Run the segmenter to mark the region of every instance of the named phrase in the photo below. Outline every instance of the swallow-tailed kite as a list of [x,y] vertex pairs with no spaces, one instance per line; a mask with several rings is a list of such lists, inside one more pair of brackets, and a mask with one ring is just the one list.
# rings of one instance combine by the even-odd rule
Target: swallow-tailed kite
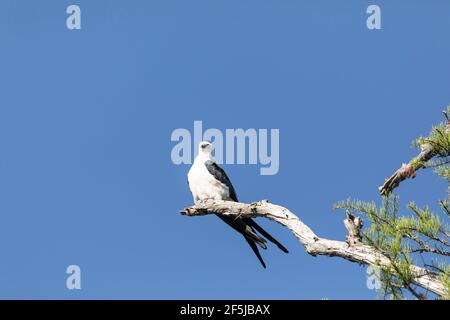
[[[237,196],[233,186],[225,171],[216,164],[212,159],[212,145],[208,142],[204,141],[199,144],[198,153],[191,168],[188,173],[188,183],[195,202],[208,199],[233,201],[238,202]],[[237,218],[229,216],[217,215],[222,220],[237,231],[241,233],[252,249],[264,268],[266,267],[265,263],[262,258],[258,249],[257,245],[267,250],[266,239],[277,245],[283,251],[288,253],[288,250],[261,227],[251,218]]]

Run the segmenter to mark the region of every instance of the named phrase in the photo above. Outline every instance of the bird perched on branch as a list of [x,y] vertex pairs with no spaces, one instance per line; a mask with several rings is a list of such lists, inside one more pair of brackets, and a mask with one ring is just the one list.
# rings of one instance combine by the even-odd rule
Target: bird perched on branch
[[[234,188],[230,180],[224,170],[217,165],[212,159],[212,146],[210,142],[204,141],[199,143],[198,154],[191,168],[188,173],[188,183],[195,202],[209,199],[239,202]],[[216,215],[222,220],[242,235],[250,246],[264,268],[267,268],[258,249],[258,246],[264,249],[267,249],[266,239],[275,244],[284,252],[288,253],[287,249],[261,227],[252,218],[237,218],[220,215]]]

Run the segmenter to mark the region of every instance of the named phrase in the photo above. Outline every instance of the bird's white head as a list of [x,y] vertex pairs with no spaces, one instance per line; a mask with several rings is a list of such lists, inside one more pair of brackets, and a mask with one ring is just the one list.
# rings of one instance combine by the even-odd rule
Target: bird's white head
[[198,153],[199,156],[211,159],[212,155],[212,145],[210,142],[206,141],[199,142]]

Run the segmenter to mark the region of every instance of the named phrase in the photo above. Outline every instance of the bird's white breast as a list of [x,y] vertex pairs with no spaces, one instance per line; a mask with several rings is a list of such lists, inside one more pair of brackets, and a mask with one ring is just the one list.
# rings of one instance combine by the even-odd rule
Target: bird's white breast
[[227,186],[214,178],[214,177],[208,170],[204,163],[209,159],[202,159],[197,157],[188,173],[188,177],[189,185],[191,191],[195,202],[199,200],[211,199],[220,200],[229,200],[229,190]]

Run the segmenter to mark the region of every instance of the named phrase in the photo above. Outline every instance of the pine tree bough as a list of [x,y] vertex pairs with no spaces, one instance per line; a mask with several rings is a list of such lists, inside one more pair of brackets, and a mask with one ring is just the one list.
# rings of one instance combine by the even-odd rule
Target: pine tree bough
[[[263,217],[276,222],[289,229],[303,246],[307,253],[313,256],[322,255],[334,257],[340,257],[349,261],[367,265],[375,265],[390,266],[390,260],[376,249],[361,242],[361,235],[362,221],[348,213],[344,223],[349,233],[346,241],[331,240],[319,237],[304,223],[294,214],[284,207],[274,204],[272,204],[265,200],[249,204],[228,201],[216,200],[207,200],[197,202],[195,206],[181,210],[180,213],[187,216],[200,216],[215,213],[228,216],[243,217]],[[441,297],[446,294],[445,286],[435,274],[423,268],[416,266],[412,266],[413,283]]]

